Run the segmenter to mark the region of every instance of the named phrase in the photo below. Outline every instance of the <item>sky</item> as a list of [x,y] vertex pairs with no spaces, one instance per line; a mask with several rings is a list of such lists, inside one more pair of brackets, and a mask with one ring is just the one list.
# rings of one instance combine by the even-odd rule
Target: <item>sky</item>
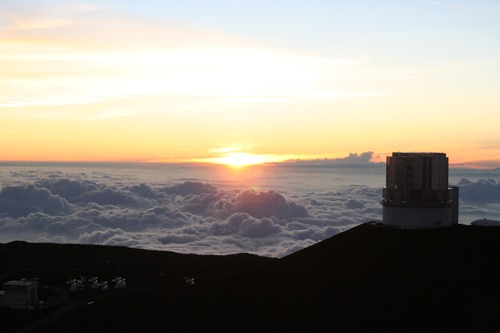
[[500,2],[491,0],[415,0],[401,1],[323,0],[294,1],[268,0],[98,1],[2,0],[0,7],[0,161],[117,161],[152,162],[207,161],[238,165],[294,159],[339,158],[353,153],[374,152],[373,161],[383,161],[392,151],[438,151],[447,153],[451,164],[487,168],[500,167],[500,93],[500,42]]

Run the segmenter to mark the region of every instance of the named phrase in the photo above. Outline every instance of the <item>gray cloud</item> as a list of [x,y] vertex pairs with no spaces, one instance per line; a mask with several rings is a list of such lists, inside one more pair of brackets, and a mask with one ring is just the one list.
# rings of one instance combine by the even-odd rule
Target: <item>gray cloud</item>
[[364,164],[369,163],[373,156],[373,152],[371,151],[367,151],[369,152],[364,152],[360,154],[356,153],[350,153],[347,157],[334,159],[333,161],[336,163],[355,164]]
[[98,191],[102,189],[104,185],[100,185],[94,182],[89,181],[65,179],[61,179],[57,180],[43,180],[36,182],[36,185],[42,188],[45,188],[55,195],[58,195],[64,198],[70,202],[78,202],[79,197],[86,193]]
[[[194,253],[224,254],[238,252],[249,252],[264,255],[280,256],[340,232],[327,217],[332,211],[347,209],[341,204],[333,204],[329,194],[324,198],[308,199],[296,194],[293,201],[274,191],[257,192],[253,191],[221,190],[211,184],[191,181],[169,186],[153,186],[146,184],[119,186],[86,179],[69,179],[60,174],[44,179],[34,175],[34,184],[3,188],[0,194],[0,233],[5,236],[9,234],[32,241],[48,241],[119,245]],[[314,200],[324,202],[317,206],[309,204]],[[308,210],[315,211],[312,216]],[[345,219],[340,225],[345,226]],[[348,220],[355,223],[355,219]]]
[[10,186],[3,188],[0,192],[0,215],[5,214],[12,217],[18,217],[30,214],[30,213],[41,212],[53,215],[65,214],[70,212],[71,208],[67,201],[58,195],[52,194],[48,189],[39,187],[32,185],[27,185],[25,186]]
[[199,182],[188,181],[183,183],[174,185],[174,186],[164,188],[160,191],[170,194],[175,194],[183,196],[191,195],[210,194],[216,194],[218,191],[216,187],[210,184],[203,183]]
[[244,212],[254,217],[258,218],[274,216],[280,218],[303,217],[307,217],[309,212],[302,206],[290,201],[288,201],[281,195],[273,191],[264,192],[244,191],[236,197],[234,205],[234,210],[240,212]]
[[284,162],[284,164],[292,165],[311,166],[318,166],[349,165],[368,165],[374,163],[370,162],[373,157],[374,153],[371,151],[361,153],[349,153],[349,155],[345,157],[339,158],[328,159],[328,158],[323,159],[309,160],[295,160]]
[[[0,192],[0,242],[18,239],[33,241],[43,241],[119,245],[142,248],[174,251],[183,253],[222,254],[246,252],[269,256],[280,257],[311,245],[361,223],[382,218],[382,209],[379,201],[382,189],[366,186],[338,186],[327,191],[307,191],[288,193],[280,193],[271,190],[259,191],[219,188],[209,183],[190,181],[174,184],[152,184],[144,182],[133,183],[123,175],[87,174],[74,174],[70,179],[66,173],[34,172],[18,176],[29,184],[18,186],[4,186]],[[482,217],[494,218],[500,210],[499,184],[491,180],[469,181],[464,179],[459,182],[461,193],[461,215],[475,219]]]
[[492,179],[481,179],[475,182],[473,182],[467,179],[463,178],[457,184],[460,188],[460,198],[465,202],[497,203],[500,203],[500,182],[498,183]]
[[344,203],[344,207],[348,209],[361,209],[365,208],[365,205],[361,201],[354,199],[349,199]]
[[145,184],[139,184],[141,185],[136,185],[126,188],[126,189],[140,197],[151,199],[155,199],[164,198],[165,194],[161,192],[156,189]]
[[253,238],[260,237],[266,237],[281,232],[281,228],[275,217],[271,218],[263,218],[261,219],[255,218],[246,213],[235,213],[227,218],[226,220],[220,223],[214,223],[210,226],[210,230],[213,235],[226,235],[235,234],[240,236]]

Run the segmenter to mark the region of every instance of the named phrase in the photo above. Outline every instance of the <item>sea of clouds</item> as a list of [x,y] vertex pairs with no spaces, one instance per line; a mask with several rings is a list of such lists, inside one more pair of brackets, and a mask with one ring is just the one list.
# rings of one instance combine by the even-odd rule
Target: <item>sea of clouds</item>
[[[183,253],[212,254],[225,254],[245,252],[266,256],[282,257],[362,223],[381,219],[382,209],[380,204],[381,188],[363,185],[346,185],[295,191],[255,190],[230,186],[221,186],[220,182],[188,180],[165,184],[124,181],[125,177],[103,173],[98,176],[85,173],[49,172],[37,170],[21,171],[12,171],[0,191],[0,243],[18,239],[37,242],[79,243],[92,244],[119,245],[139,248],[167,250]],[[469,222],[477,217],[498,218],[500,210],[500,183],[492,179],[481,179],[473,181],[463,178],[456,184],[460,186],[460,215],[470,218]],[[302,168],[300,174],[305,175]]]

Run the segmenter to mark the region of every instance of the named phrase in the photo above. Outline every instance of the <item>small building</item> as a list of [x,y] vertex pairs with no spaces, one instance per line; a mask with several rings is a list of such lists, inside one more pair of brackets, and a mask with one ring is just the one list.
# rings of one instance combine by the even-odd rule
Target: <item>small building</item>
[[383,196],[381,202],[383,206],[383,225],[406,228],[433,228],[453,225],[458,223],[458,187],[448,187],[448,159],[444,153],[403,153],[399,152],[387,157],[386,170],[386,185],[383,190]]
[[29,280],[18,280],[16,281],[9,281],[4,284],[4,305],[13,309],[33,309],[38,303],[38,282]]

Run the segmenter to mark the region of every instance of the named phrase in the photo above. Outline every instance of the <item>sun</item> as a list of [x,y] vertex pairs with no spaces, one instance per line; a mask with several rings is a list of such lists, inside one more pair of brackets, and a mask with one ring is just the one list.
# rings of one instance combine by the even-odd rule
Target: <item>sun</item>
[[268,162],[265,156],[242,152],[232,152],[219,157],[212,158],[211,161],[212,163],[223,164],[235,169],[243,168],[248,166],[262,164]]
[[299,155],[287,155],[265,154],[261,154],[249,152],[250,149],[245,147],[229,146],[231,147],[212,148],[210,152],[213,157],[190,159],[191,162],[211,163],[215,164],[224,165],[232,169],[243,169],[250,166],[261,165],[267,164],[268,165],[285,161],[299,158]]

